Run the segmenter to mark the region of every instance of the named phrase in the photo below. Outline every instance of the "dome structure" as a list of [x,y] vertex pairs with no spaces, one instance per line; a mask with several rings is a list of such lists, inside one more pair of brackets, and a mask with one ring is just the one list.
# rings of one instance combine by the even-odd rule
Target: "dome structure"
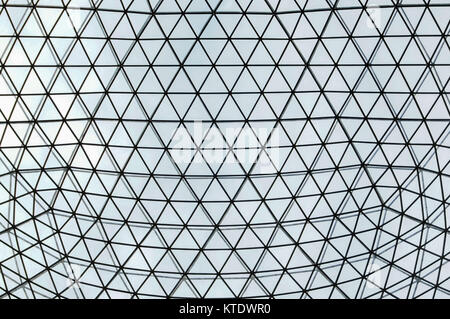
[[276,0],[51,0],[6,0],[0,7],[0,298],[367,298],[448,298],[450,294],[449,234],[449,118],[449,28],[450,8],[448,1]]

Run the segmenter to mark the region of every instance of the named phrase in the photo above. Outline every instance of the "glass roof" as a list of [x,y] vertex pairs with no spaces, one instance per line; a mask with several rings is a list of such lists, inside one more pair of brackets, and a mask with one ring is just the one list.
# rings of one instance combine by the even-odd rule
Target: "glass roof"
[[450,297],[449,230],[449,140],[449,29],[450,7],[448,0],[91,0],[2,0],[0,8],[0,298],[156,298],[160,297],[343,298],[446,298]]

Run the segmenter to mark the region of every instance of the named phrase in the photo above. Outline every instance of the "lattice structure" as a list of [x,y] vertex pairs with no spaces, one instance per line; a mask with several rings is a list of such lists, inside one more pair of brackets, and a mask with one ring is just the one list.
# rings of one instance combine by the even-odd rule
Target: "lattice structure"
[[[450,297],[449,228],[449,34],[450,6],[448,0],[119,0],[1,0],[0,17],[0,298],[274,297],[279,298],[441,298]],[[188,137],[180,146],[176,131]]]

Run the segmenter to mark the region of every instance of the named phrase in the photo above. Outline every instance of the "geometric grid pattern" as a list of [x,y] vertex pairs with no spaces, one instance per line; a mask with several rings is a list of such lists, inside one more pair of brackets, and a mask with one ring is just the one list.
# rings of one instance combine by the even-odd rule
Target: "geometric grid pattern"
[[[0,298],[150,298],[154,297],[359,298],[446,298],[450,297],[449,184],[449,32],[450,4],[445,0],[99,0],[1,0],[0,17]],[[175,159],[175,131],[181,129],[191,137],[189,146],[182,149],[184,161]],[[244,161],[239,155],[252,147],[241,147],[240,131],[251,131],[256,157]],[[197,121],[203,122],[204,134],[195,138],[192,129]],[[220,161],[209,160],[208,153],[222,151]],[[232,139],[224,133],[230,127],[239,129]],[[263,139],[254,132],[262,128],[270,133]],[[269,164],[264,171],[258,168],[264,157]],[[217,131],[213,143],[207,135]],[[276,158],[268,151],[277,149]]]

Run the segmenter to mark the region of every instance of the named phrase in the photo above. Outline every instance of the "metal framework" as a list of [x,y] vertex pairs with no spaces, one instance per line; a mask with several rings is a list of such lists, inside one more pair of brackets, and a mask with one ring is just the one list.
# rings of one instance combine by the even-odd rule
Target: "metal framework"
[[[0,298],[150,298],[154,297],[339,298],[446,298],[450,297],[449,186],[449,35],[450,3],[445,0],[61,0],[2,0],[0,8]],[[177,131],[187,132],[188,142],[178,148]],[[198,137],[193,131],[200,120],[203,128]],[[231,138],[226,132],[230,127],[238,131]],[[256,156],[246,158],[250,150],[256,150]],[[243,131],[253,143],[245,144]],[[268,132],[263,139],[257,130]]]

